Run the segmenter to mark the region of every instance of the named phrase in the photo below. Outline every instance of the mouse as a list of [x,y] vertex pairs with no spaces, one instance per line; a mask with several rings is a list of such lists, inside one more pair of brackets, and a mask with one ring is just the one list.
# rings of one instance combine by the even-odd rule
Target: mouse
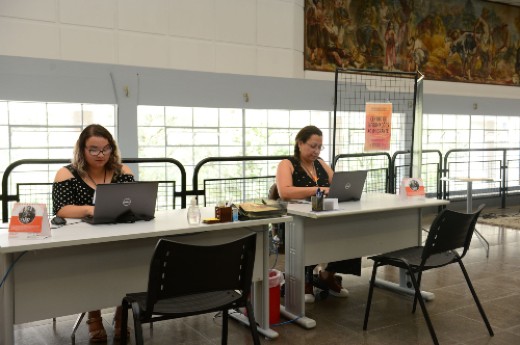
[[51,221],[52,224],[57,225],[65,225],[66,223],[66,219],[63,218],[58,216],[55,216]]

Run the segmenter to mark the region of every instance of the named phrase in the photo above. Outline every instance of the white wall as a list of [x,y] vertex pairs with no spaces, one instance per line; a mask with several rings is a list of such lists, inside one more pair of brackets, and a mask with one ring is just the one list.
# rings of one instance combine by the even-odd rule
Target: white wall
[[[250,77],[236,80],[231,77],[222,80],[219,88],[241,89],[228,95],[230,99],[220,98],[218,103],[232,103],[256,81],[255,77],[278,77],[273,79],[258,79],[261,85],[268,88],[274,83],[273,90],[266,93],[276,95],[275,91],[285,92],[277,78],[293,79],[297,82],[310,81],[333,81],[334,73],[303,71],[303,12],[304,0],[71,0],[0,0],[0,55],[95,63],[100,64],[95,73],[105,74],[108,66],[129,66],[159,68],[157,75],[166,70],[206,72],[208,74],[194,74],[195,80],[206,79],[212,83],[215,79],[230,74]],[[496,86],[448,82],[428,81],[426,75],[424,103],[424,111],[434,113],[497,114],[517,114],[516,100],[520,97],[520,87]],[[192,84],[191,73],[181,73],[174,76],[185,78],[187,89],[179,88],[179,92],[184,93],[188,90],[195,92],[203,82]],[[300,99],[304,104],[314,97],[314,88],[324,84],[309,83],[311,93],[299,94]],[[333,85],[325,91],[331,95],[324,100],[328,107],[333,94]],[[225,82],[247,81],[244,87],[226,84]],[[320,99],[314,108],[323,109],[324,99]],[[160,89],[159,93],[171,93],[171,90]],[[32,76],[38,76],[40,71],[35,70]],[[270,104],[257,104],[266,107]]]

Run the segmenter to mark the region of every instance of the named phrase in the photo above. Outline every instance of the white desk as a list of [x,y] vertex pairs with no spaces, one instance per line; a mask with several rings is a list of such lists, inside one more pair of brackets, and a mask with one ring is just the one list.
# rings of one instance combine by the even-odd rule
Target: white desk
[[[467,185],[467,198],[466,213],[473,213],[472,198],[472,186],[473,182],[495,182],[495,180],[491,178],[483,177],[454,177],[452,178],[444,177],[440,179],[444,181],[465,182]],[[477,237],[486,250],[486,257],[489,257],[489,243],[479,231],[475,229],[475,233]]]
[[[306,328],[313,328],[316,324],[315,320],[305,317],[304,284],[304,267],[307,265],[366,256],[399,249],[420,244],[422,239],[421,216],[421,209],[427,207],[434,207],[447,204],[446,200],[418,198],[402,198],[398,195],[374,193],[363,194],[361,201],[340,203],[340,209],[334,211],[312,212],[310,204],[289,204],[288,209],[288,214],[294,217],[293,223],[286,223],[285,279],[286,283],[285,292],[285,305],[281,309],[283,315],[290,319],[297,319],[296,323]],[[400,290],[409,290],[406,286]]]
[[[157,212],[154,220],[148,222],[142,221],[130,224],[91,225],[84,223],[71,224],[52,231],[52,237],[45,239],[9,239],[6,229],[0,229],[0,280],[9,268],[23,252],[27,251],[15,265],[0,291],[0,345],[14,345],[13,324],[22,323],[119,305],[124,295],[129,292],[146,291],[150,259],[158,239],[162,237],[193,234],[184,238],[190,241],[218,242],[231,239],[245,230],[257,232],[257,247],[254,274],[253,305],[260,332],[268,337],[275,338],[279,334],[269,328],[269,292],[268,283],[269,247],[267,232],[267,224],[293,221],[290,216],[230,223],[188,225],[186,218],[186,209]],[[213,217],[214,208],[202,208],[202,217]]]

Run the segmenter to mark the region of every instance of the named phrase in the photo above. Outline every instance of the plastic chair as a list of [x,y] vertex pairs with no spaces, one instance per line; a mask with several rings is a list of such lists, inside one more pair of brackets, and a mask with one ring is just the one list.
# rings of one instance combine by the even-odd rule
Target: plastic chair
[[[256,233],[227,243],[214,245],[197,245],[178,242],[173,239],[160,239],[155,249],[150,266],[148,285],[148,291],[144,292],[127,294],[122,301],[122,319],[121,344],[127,344],[128,309],[132,307],[136,340],[136,344],[143,344],[142,324],[220,311],[223,319],[222,330],[222,344],[227,344],[228,330],[228,310],[245,307],[254,344],[260,344],[257,326],[249,297],[251,288],[256,246]],[[206,274],[202,275],[193,274],[192,267],[203,267]]]
[[[381,266],[388,265],[407,270],[415,290],[415,294],[412,312],[415,312],[418,300],[434,344],[439,344],[438,340],[429,316],[420,290],[422,272],[431,269],[438,268],[458,262],[479,311],[491,337],[494,335],[493,331],[464,266],[461,260],[468,251],[478,217],[485,205],[481,205],[474,213],[467,214],[445,209],[436,217],[431,226],[424,246],[417,246],[370,257],[374,262],[365,314],[363,329],[367,329],[368,321],[377,269]],[[462,254],[458,254],[457,249],[462,248]]]

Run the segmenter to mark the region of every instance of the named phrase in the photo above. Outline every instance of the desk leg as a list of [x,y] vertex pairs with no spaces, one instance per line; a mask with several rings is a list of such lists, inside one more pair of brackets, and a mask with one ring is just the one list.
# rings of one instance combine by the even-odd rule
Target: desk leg
[[[472,205],[472,182],[468,180],[467,185],[467,213],[472,213],[473,208]],[[489,243],[477,229],[475,229],[475,233],[481,244],[485,249],[486,251],[486,257],[489,257]]]
[[[268,226],[265,225],[262,232],[257,232],[257,236],[262,236],[262,249],[263,247],[262,263],[255,263],[262,265],[262,276],[263,274],[262,282],[253,282],[252,299],[253,309],[255,312],[255,319],[258,325],[258,332],[268,338],[273,339],[279,336],[277,332],[269,328],[269,267],[269,245]],[[249,321],[247,317],[240,313],[231,312],[229,316],[242,323],[249,326]]]
[[[5,281],[3,285],[0,289],[0,311],[1,315],[0,320],[0,345],[9,345],[14,344],[14,287],[13,272],[10,272],[9,276]],[[2,279],[12,263],[12,254],[7,254],[0,256],[0,279]]]
[[304,287],[305,280],[304,257],[304,235],[303,222],[301,217],[296,217],[292,223],[286,223],[285,230],[285,298],[285,306],[281,305],[281,314],[290,320],[294,320],[295,323],[307,329],[315,328],[316,324],[315,320],[305,317],[305,310]]

